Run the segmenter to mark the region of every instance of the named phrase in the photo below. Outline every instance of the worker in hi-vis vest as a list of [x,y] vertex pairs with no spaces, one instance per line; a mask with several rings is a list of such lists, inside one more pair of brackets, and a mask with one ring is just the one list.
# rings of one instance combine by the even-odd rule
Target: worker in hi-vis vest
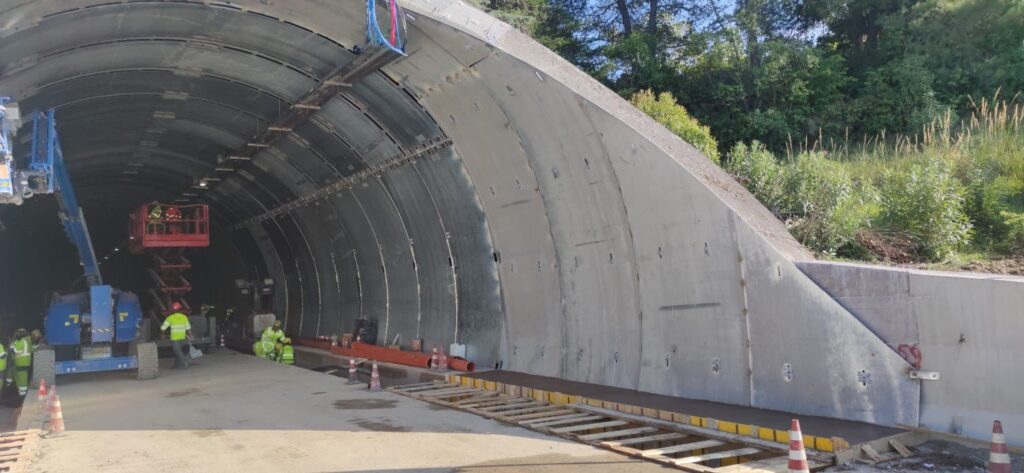
[[14,358],[14,366],[15,370],[14,377],[14,381],[17,387],[20,396],[26,396],[29,384],[29,377],[32,361],[32,345],[27,331],[20,327],[15,334],[15,339],[11,348]]
[[280,340],[282,341],[277,346],[277,350],[278,354],[277,361],[283,364],[290,365],[294,365],[294,349],[291,343],[291,339],[286,337]]
[[258,356],[260,356],[269,360],[276,361],[278,356],[278,352],[276,345],[286,337],[282,329],[282,323],[276,319],[272,326],[265,329],[261,335],[260,339],[254,347],[254,353]]
[[189,362],[183,350],[187,340],[191,340],[192,336],[190,323],[188,317],[180,311],[184,308],[180,302],[174,302],[171,307],[174,312],[167,316],[161,327],[161,331],[170,330],[170,338],[175,358],[175,363],[174,368],[188,368]]

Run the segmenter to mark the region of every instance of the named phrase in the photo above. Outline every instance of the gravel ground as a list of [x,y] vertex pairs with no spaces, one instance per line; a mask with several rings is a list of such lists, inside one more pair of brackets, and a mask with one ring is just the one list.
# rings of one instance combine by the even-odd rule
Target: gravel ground
[[[943,441],[933,441],[921,445],[913,449],[916,455],[910,458],[883,462],[875,465],[853,464],[834,467],[824,470],[830,472],[853,472],[857,473],[890,472],[926,472],[949,473],[957,472],[978,473],[984,473],[986,469],[985,464],[988,459],[988,451],[969,447],[954,443]],[[1012,472],[1024,472],[1024,457],[1012,455]]]

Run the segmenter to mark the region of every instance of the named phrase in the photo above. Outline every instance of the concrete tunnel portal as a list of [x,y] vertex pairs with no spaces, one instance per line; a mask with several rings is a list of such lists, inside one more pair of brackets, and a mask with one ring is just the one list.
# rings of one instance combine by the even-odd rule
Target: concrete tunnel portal
[[[796,268],[795,261],[813,259],[774,216],[706,158],[577,69],[508,26],[457,1],[406,0],[409,54],[342,88],[267,148],[251,141],[356,57],[351,48],[364,42],[363,2],[175,1],[7,0],[0,2],[0,94],[16,97],[24,111],[56,107],[65,154],[101,255],[123,242],[129,208],[146,201],[184,198],[212,206],[214,247],[193,256],[194,301],[231,306],[235,279],[275,279],[274,309],[292,335],[310,337],[350,331],[359,317],[378,320],[380,340],[423,338],[425,347],[462,343],[476,364],[683,397],[880,423],[918,425],[920,387],[906,378],[907,362]],[[4,285],[24,310],[41,299],[34,291],[67,286],[76,268],[73,249],[62,247],[53,205],[35,198],[21,207],[0,209],[4,258],[25,262],[29,275]],[[139,291],[139,260],[115,256],[103,270],[111,284]],[[255,145],[251,160],[230,159]]]

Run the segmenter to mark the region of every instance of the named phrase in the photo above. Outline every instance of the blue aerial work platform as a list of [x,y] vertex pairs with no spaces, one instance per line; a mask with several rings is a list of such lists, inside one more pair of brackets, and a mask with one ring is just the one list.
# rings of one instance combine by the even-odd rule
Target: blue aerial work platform
[[20,125],[20,115],[16,106],[5,97],[0,98],[0,204],[19,204],[37,194],[55,194],[59,205],[59,215],[69,240],[76,246],[89,291],[55,297],[48,308],[44,328],[47,346],[36,352],[33,364],[33,384],[42,379],[52,382],[55,375],[99,371],[137,369],[140,380],[157,376],[157,353],[155,343],[136,343],[142,316],[138,297],[129,292],[121,291],[104,284],[83,211],[79,206],[64,160],[58,137],[54,110],[31,114],[30,133],[27,149],[22,149],[23,155],[16,156],[11,139]]

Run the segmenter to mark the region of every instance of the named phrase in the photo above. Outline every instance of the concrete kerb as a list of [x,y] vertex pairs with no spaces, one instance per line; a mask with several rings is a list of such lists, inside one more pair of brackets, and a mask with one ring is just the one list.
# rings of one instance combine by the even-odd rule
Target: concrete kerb
[[[789,435],[788,431],[722,420],[709,417],[697,416],[657,409],[600,400],[491,381],[454,374],[447,374],[446,379],[449,383],[533,399],[557,405],[583,404],[595,407],[636,415],[730,433],[789,446]],[[851,449],[851,443],[840,437],[805,434],[803,436],[805,448],[831,453],[835,453]]]

